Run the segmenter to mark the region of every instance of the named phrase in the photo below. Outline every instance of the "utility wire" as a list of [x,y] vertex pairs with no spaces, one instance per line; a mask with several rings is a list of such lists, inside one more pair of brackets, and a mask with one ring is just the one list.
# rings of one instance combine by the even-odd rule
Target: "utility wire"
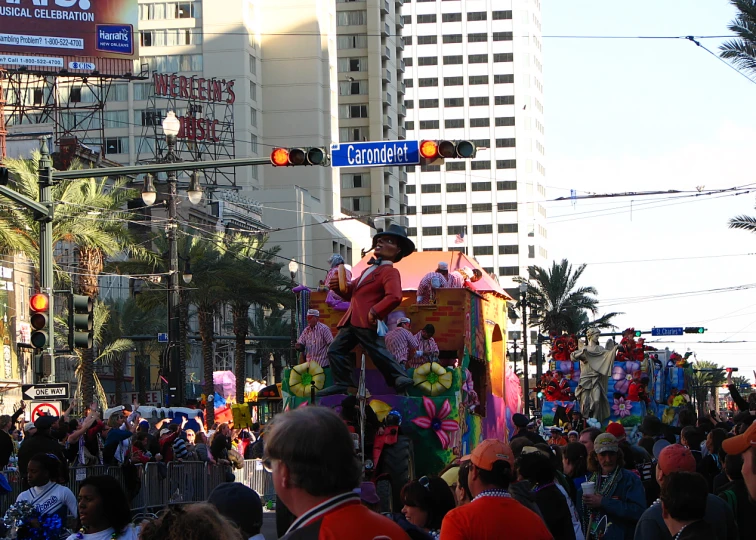
[[[756,85],[756,80],[749,78],[745,73],[734,66],[706,47],[702,45],[698,39],[702,39],[700,37],[692,36],[685,36],[685,38],[699,47],[736,72],[750,82]],[[727,37],[734,37],[732,36],[724,36]]]

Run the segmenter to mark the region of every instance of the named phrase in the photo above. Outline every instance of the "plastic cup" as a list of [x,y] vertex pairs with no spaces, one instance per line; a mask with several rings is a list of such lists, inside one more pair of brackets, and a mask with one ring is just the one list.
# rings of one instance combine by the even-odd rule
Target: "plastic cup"
[[583,495],[591,495],[595,494],[595,482],[582,482],[581,485]]

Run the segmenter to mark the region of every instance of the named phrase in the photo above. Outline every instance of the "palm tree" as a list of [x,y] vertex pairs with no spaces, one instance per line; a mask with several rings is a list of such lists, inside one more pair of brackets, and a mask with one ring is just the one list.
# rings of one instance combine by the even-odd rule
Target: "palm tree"
[[739,69],[750,75],[756,74],[756,0],[731,0],[731,4],[735,6],[739,13],[732,22],[728,25],[728,29],[736,34],[737,38],[727,41],[720,46],[720,56],[730,61]]
[[691,376],[693,395],[696,400],[699,416],[704,415],[704,405],[706,404],[709,391],[715,396],[715,389],[721,387],[726,382],[726,374],[725,369],[713,362],[703,360],[697,361],[692,365],[692,376]]
[[528,279],[515,278],[516,282],[528,284],[528,298],[533,311],[531,323],[550,335],[560,335],[564,332],[576,334],[590,326],[601,328],[614,328],[610,320],[620,313],[611,312],[591,321],[589,315],[594,317],[598,312],[598,301],[593,295],[598,294],[594,287],[578,287],[577,283],[586,268],[585,263],[575,268],[564,258],[559,264],[555,260],[549,270],[535,265],[528,268]]
[[736,387],[741,395],[745,397],[752,393],[754,391],[750,381],[747,377],[743,376],[737,376],[732,378],[732,382]]

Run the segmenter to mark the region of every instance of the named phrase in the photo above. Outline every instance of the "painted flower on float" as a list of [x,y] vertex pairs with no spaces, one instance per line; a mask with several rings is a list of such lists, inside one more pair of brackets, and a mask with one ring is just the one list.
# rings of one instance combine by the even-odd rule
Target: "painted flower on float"
[[625,369],[626,373],[631,375],[637,371],[639,371],[641,366],[640,362],[636,361],[627,361],[625,365]]
[[437,410],[435,403],[424,395],[423,402],[427,415],[412,419],[414,424],[423,429],[432,429],[440,441],[443,449],[448,449],[451,442],[450,433],[455,432],[459,430],[459,424],[454,420],[447,419],[451,412],[451,406],[448,399],[445,399],[440,410]]
[[323,389],[325,382],[325,374],[323,368],[315,362],[306,362],[292,368],[289,380],[289,387],[291,392],[300,397],[306,397],[310,395],[312,384],[318,390]]
[[413,374],[414,385],[424,391],[423,392],[432,396],[437,396],[450,388],[453,380],[453,375],[451,371],[447,371],[444,367],[435,362],[428,362],[416,368]]
[[631,415],[632,404],[623,398],[614,399],[614,403],[612,407],[613,412],[621,418]]
[[568,374],[572,371],[573,367],[573,363],[570,361],[561,361],[557,362],[557,367],[560,372],[564,375]]
[[614,387],[614,391],[625,394],[627,393],[630,383],[632,380],[632,375],[625,370],[621,365],[615,365],[613,369],[612,379],[616,381]]

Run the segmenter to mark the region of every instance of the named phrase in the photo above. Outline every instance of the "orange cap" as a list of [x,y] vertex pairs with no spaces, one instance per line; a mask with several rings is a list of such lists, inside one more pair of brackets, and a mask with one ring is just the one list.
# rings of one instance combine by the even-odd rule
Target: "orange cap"
[[506,461],[514,468],[514,455],[509,445],[498,440],[494,439],[486,439],[477,445],[471,453],[461,458],[461,462],[469,460],[478,468],[490,471],[496,461]]
[[737,455],[745,452],[751,448],[756,446],[756,421],[753,421],[743,434],[727,439],[722,442],[722,447],[727,454],[732,454]]

